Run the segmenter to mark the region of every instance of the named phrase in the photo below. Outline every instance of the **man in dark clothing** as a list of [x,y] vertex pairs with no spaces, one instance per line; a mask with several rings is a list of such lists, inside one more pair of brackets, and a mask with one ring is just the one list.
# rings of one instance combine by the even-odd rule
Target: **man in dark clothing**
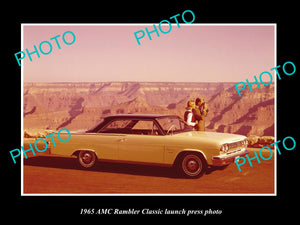
[[197,98],[195,102],[196,106],[194,110],[193,108],[193,113],[196,121],[198,121],[198,122],[195,127],[196,130],[199,131],[205,131],[205,118],[207,115],[208,111],[207,104],[205,103],[203,98]]

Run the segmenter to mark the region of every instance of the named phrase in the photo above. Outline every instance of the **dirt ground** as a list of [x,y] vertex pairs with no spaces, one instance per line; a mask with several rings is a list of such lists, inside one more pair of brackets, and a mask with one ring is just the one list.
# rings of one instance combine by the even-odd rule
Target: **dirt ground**
[[[92,170],[83,170],[78,168],[76,162],[76,158],[64,157],[48,155],[38,155],[24,160],[23,173],[23,188],[24,194],[74,194],[78,193],[83,194],[171,194],[263,194],[273,194],[275,186],[274,181],[274,157],[267,161],[261,160],[260,165],[256,160],[252,160],[253,168],[247,163],[241,166],[241,172],[239,172],[236,164],[231,164],[225,168],[208,168],[208,172],[198,179],[190,179],[180,178],[176,176],[171,168],[167,168],[151,166],[110,163],[100,163]],[[249,158],[254,156],[253,150],[259,152],[259,149],[250,149]],[[270,154],[269,152],[263,152],[263,157],[268,158]]]

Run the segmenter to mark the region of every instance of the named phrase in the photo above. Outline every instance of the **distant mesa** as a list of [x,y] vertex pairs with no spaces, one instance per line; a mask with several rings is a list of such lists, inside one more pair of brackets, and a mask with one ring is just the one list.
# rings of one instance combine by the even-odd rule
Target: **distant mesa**
[[167,108],[170,109],[176,109],[177,104],[176,103],[172,103],[168,105]]
[[56,130],[62,127],[72,130],[78,130],[87,129],[92,126],[103,117],[114,114],[135,113],[146,113],[175,114],[182,117],[184,113],[187,100],[203,97],[207,103],[209,108],[209,112],[206,120],[206,129],[210,131],[236,133],[245,135],[274,136],[274,84],[260,88],[254,88],[253,92],[245,90],[241,98],[239,97],[234,87],[234,83],[227,82],[197,83],[175,82],[97,82],[92,83],[87,82],[83,83],[24,83],[24,129],[45,129]]

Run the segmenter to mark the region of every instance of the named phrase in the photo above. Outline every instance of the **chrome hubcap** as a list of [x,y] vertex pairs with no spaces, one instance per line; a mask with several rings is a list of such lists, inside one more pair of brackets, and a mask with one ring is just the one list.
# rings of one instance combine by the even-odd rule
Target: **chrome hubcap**
[[92,159],[92,155],[90,153],[86,152],[82,155],[82,161],[87,164],[91,163]]
[[189,162],[188,160],[187,166],[188,170],[193,171],[197,170],[198,166],[199,167],[197,162],[194,160],[190,160]]
[[183,170],[187,175],[192,176],[196,176],[201,173],[202,169],[202,163],[200,158],[194,155],[188,155],[183,159],[182,166]]

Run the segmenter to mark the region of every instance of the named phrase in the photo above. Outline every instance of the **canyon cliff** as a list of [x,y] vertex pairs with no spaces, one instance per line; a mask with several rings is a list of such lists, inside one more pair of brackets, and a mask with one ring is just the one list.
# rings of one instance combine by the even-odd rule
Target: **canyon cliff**
[[274,136],[274,83],[260,88],[254,87],[252,93],[247,87],[243,92],[241,97],[239,97],[233,83],[227,82],[198,83],[164,82],[103,82],[91,83],[87,82],[85,83],[24,83],[23,100],[24,129],[44,129],[57,130],[63,127],[72,130],[87,129],[92,126],[103,117],[114,114],[133,113],[144,113],[175,114],[182,117],[185,111],[186,102],[197,97],[204,97],[208,105],[209,111],[206,121],[206,130],[221,132],[236,133],[246,135],[263,135]]

